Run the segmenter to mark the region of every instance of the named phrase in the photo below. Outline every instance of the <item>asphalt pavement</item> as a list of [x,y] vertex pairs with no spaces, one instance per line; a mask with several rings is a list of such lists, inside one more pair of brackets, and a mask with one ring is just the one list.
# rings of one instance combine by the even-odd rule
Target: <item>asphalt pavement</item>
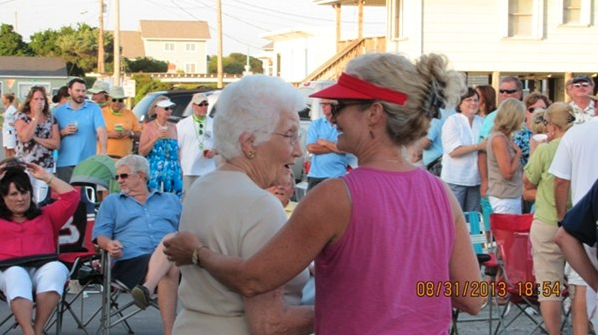
[[[158,335],[163,334],[161,321],[159,311],[153,308],[149,308],[129,319],[129,323],[135,334],[146,335]],[[458,334],[463,335],[493,334],[490,331],[489,312],[489,308],[486,306],[478,316],[473,317],[466,314],[461,314],[457,324]],[[532,332],[536,327],[529,318],[541,322],[541,316],[529,312],[529,317],[525,315],[520,315],[508,329],[508,334],[544,334],[541,330],[537,329]],[[82,299],[73,304],[73,308],[79,316],[82,312],[85,319],[89,319],[92,315],[101,305],[101,294],[91,291]],[[73,318],[67,313],[64,317],[64,324],[61,334],[66,335],[75,335],[86,334],[83,330],[78,328]],[[86,328],[87,334],[96,334],[100,324],[99,317],[94,317]],[[129,334],[126,328],[121,324],[111,329],[110,333],[114,335],[124,335]],[[508,323],[514,319],[518,310],[512,306],[505,319]],[[0,320],[4,319],[8,314],[8,306],[4,304],[0,306]],[[572,334],[568,321],[562,334]],[[17,328],[10,330],[7,334],[11,335],[21,334],[20,330]],[[492,323],[493,330],[497,325],[496,308],[492,312],[495,318]],[[121,296],[121,304],[130,301],[130,295]],[[4,334],[4,332],[9,328],[5,325],[0,328],[0,333]],[[55,334],[55,328],[52,328],[47,334]],[[73,294],[68,294],[70,300]]]

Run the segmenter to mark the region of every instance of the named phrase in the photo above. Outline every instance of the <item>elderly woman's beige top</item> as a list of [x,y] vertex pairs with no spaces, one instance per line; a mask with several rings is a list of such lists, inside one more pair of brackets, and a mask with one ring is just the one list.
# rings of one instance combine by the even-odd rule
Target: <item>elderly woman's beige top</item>
[[[180,226],[180,231],[189,231],[201,237],[210,249],[223,254],[237,256],[247,259],[260,249],[284,224],[287,218],[279,200],[269,193],[259,188],[246,174],[239,172],[216,171],[198,180],[188,191],[184,205]],[[174,330],[176,334],[225,334],[230,335],[249,334],[245,319],[243,297],[229,289],[220,283],[206,271],[194,265],[181,267],[182,281],[179,290],[179,298],[184,308],[177,317]],[[302,289],[309,277],[307,269],[285,285],[285,300],[287,304],[299,305]]]

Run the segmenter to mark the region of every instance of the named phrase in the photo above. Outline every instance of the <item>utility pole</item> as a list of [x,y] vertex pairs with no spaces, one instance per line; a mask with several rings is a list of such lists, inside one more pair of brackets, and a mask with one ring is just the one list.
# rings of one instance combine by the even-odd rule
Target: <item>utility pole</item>
[[221,0],[217,0],[217,33],[218,37],[217,56],[217,88],[223,88],[223,66],[222,59],[223,55],[222,26],[222,13]]
[[103,74],[105,71],[105,63],[104,44],[103,15],[103,11],[104,7],[103,0],[99,0],[99,27],[98,32],[99,30],[98,43],[98,59],[97,70],[99,74]]
[[120,74],[121,67],[120,44],[120,19],[119,0],[115,0],[114,4],[115,10],[115,18],[114,41],[114,69],[113,82],[115,86],[122,86],[120,82],[121,82],[121,72]]

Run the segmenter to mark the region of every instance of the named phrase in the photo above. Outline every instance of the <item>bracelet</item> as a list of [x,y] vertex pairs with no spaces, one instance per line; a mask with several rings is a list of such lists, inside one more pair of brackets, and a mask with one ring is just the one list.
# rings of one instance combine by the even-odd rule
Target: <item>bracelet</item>
[[51,175],[51,176],[46,183],[46,184],[50,185],[50,184],[53,180],[54,179],[54,175]]

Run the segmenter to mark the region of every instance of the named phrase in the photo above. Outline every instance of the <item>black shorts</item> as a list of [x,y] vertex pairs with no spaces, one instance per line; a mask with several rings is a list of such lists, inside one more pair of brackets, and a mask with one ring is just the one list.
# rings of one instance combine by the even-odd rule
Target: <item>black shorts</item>
[[143,283],[148,267],[151,256],[151,254],[145,254],[134,258],[118,261],[113,266],[111,271],[113,280],[118,280],[124,284],[130,289],[131,289],[137,285]]

